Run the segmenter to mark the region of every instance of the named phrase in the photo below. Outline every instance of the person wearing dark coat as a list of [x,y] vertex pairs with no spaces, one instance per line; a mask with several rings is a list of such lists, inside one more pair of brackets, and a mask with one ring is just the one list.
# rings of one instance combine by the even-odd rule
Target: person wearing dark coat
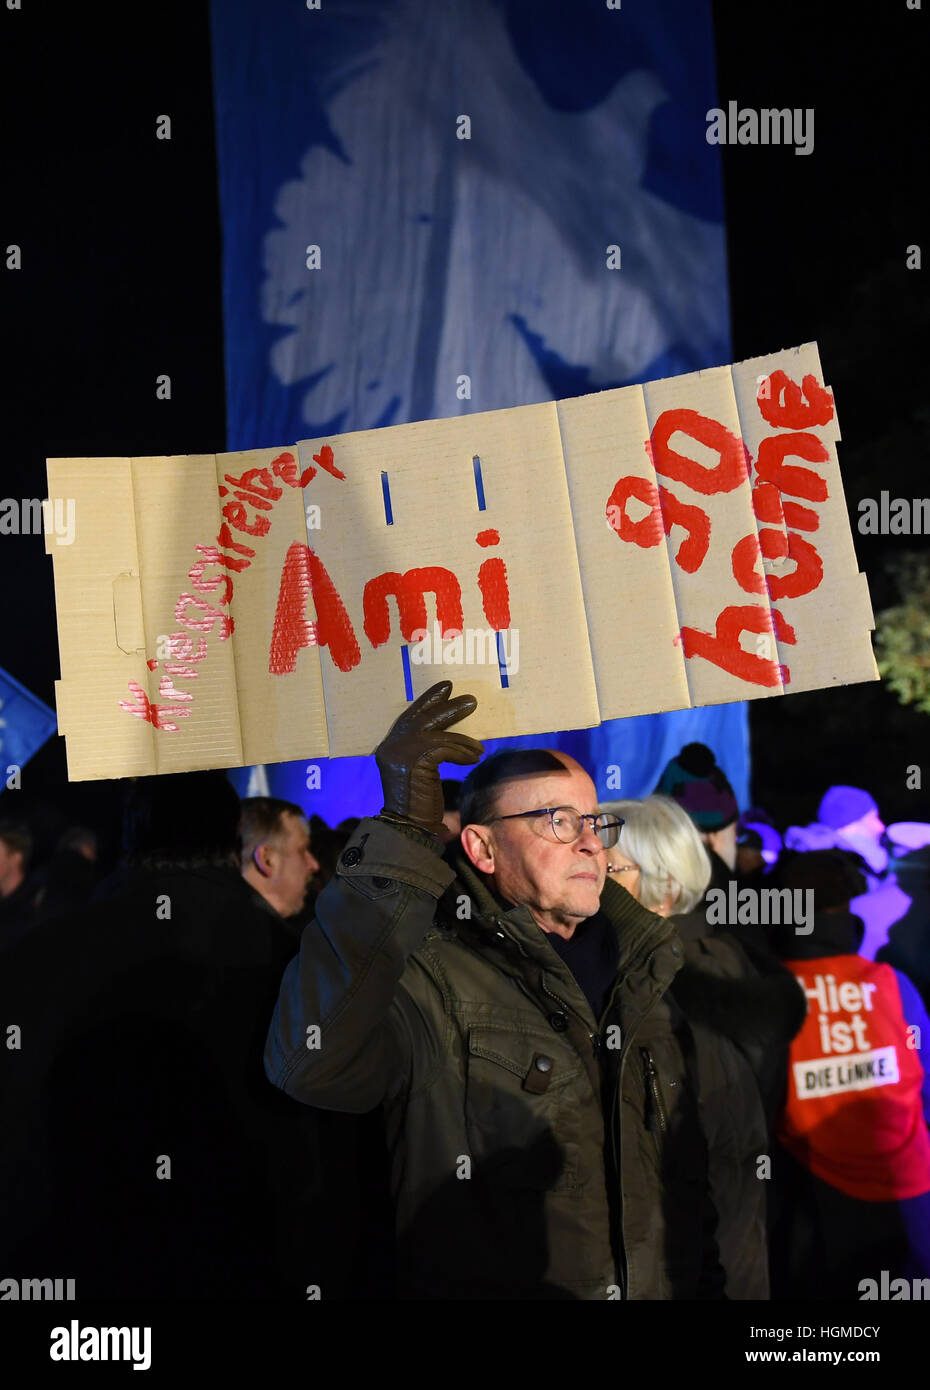
[[617,847],[608,853],[608,874],[621,882],[636,899],[674,924],[685,946],[685,962],[670,991],[692,1028],[716,1039],[715,1049],[703,1049],[699,1080],[702,1114],[712,1160],[711,1177],[718,1220],[716,1235],[726,1279],[727,1299],[767,1299],[770,1286],[766,1244],[768,1173],[771,1131],[782,1095],[789,1042],[803,1022],[804,1004],[792,975],[767,950],[730,932],[713,932],[707,923],[702,906],[711,876],[710,855],[690,818],[672,798],[654,795],[639,801],[613,801],[601,807],[625,820]]
[[705,846],[711,866],[710,888],[724,888],[736,875],[738,804],[733,788],[711,749],[701,743],[694,742],[685,745],[663,770],[654,793],[672,799],[685,811],[698,831]]
[[916,988],[903,973],[859,954],[865,927],[848,906],[863,893],[864,879],[855,855],[838,849],[785,854],[777,869],[782,889],[814,892],[813,930],[803,934],[784,926],[773,929],[773,943],[799,982],[807,1001],[806,1023],[792,1044],[786,1097],[778,1119],[775,1179],[776,1214],[773,1233],[777,1298],[859,1299],[864,1279],[927,1279],[930,1274],[930,1080],[922,1060],[921,1040],[930,1035],[930,1021]]
[[[314,1284],[328,1297],[349,1283],[358,1239],[357,1192],[352,1189],[357,1134],[345,1125],[329,1137],[343,1148],[329,1169],[332,1190],[324,1194],[320,1162],[321,1115],[287,1100],[263,1075],[262,1048],[279,981],[296,944],[280,917],[260,903],[238,874],[238,798],[222,772],[143,778],[130,788],[126,820],[127,863],[88,908],[37,925],[3,960],[0,1015],[19,1029],[18,1046],[2,1049],[4,1121],[0,1147],[0,1264],[7,1270],[76,1279],[77,1298],[104,1297],[301,1299]],[[348,1211],[340,1218],[332,1203],[345,1191]]]
[[98,883],[99,875],[96,860],[96,838],[91,830],[76,827],[62,835],[51,857],[38,873],[35,900],[35,921],[45,921],[75,910],[90,899]]
[[[729,1086],[732,1045],[681,1009],[673,987],[686,959],[676,928],[605,875],[618,824],[597,810],[594,782],[573,758],[539,749],[509,751],[486,758],[464,779],[460,841],[444,848],[440,761],[476,762],[483,749],[472,739],[448,729],[477,705],[441,681],[405,708],[375,752],[386,798],[381,814],[360,821],[284,976],[266,1047],[267,1076],[295,1099],[355,1113],[383,1106],[391,1155],[400,1290],[407,1299],[566,1300],[720,1299],[726,1296],[715,1176],[724,1145],[739,1146],[761,1115],[754,1084]],[[746,1255],[765,1274],[764,1224],[746,1207],[743,1232]],[[695,965],[708,975],[746,968],[733,951],[709,951]],[[307,1030],[316,1024],[325,1045],[307,1048]]]
[[33,843],[31,831],[25,823],[5,818],[0,821],[0,954],[12,947],[26,935],[35,923],[37,887],[35,877],[29,873]]

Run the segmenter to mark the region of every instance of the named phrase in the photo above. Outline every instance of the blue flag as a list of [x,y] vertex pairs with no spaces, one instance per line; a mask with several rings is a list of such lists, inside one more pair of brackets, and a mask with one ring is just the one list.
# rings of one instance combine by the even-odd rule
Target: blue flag
[[[706,112],[716,104],[710,3],[679,0],[611,9],[601,0],[428,4],[421,0],[329,0],[317,11],[298,4],[258,8],[248,0],[213,0],[211,13],[222,226],[229,450],[264,447],[322,435],[549,401],[726,363],[731,360],[719,149],[706,143]],[[623,796],[651,792],[666,759],[691,740],[708,742],[745,805],[750,769],[744,704],[606,723],[597,729],[506,741],[564,747],[588,767],[604,796],[619,794],[606,769],[620,766]],[[330,822],[380,809],[379,783],[372,759],[323,760],[268,768],[271,790],[322,814]]]
[[5,777],[11,766],[22,767],[58,728],[56,714],[21,685],[7,672],[0,667],[0,771]]

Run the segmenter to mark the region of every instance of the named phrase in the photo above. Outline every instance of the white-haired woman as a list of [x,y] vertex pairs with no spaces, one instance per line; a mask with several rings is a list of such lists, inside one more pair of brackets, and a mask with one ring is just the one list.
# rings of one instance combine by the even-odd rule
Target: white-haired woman
[[[617,846],[607,852],[608,873],[644,906],[662,917],[683,917],[694,913],[703,898],[711,879],[711,863],[700,835],[687,813],[671,798],[655,794],[640,801],[622,800],[603,804],[599,809],[623,817],[624,823]],[[702,928],[696,934],[708,934],[702,914],[700,922],[692,920],[688,925]]]

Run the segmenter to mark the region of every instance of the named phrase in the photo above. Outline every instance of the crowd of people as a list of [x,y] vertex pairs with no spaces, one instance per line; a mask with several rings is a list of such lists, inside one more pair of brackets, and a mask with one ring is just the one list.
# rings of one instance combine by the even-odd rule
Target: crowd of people
[[[79,1297],[856,1299],[863,1278],[930,1279],[930,1105],[926,840],[912,827],[896,843],[867,790],[827,788],[815,824],[778,830],[761,808],[740,808],[715,751],[690,743],[658,775],[651,796],[599,803],[590,774],[568,755],[535,749],[491,755],[450,727],[475,705],[442,683],[408,707],[376,751],[385,795],[381,813],[329,826],[296,804],[264,796],[240,800],[222,771],[167,775],[127,783],[119,865],[103,874],[96,834],[74,826],[38,864],[28,824],[0,818],[0,1019],[3,1029],[0,1251],[9,1270],[75,1279]],[[439,778],[444,763],[476,764],[463,780]]]

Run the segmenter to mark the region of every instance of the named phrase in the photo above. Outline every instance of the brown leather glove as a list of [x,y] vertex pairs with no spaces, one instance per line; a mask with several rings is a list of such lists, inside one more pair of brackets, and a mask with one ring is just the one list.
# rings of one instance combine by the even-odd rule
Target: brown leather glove
[[444,803],[438,767],[439,762],[474,763],[484,754],[482,743],[464,735],[446,732],[448,727],[474,711],[478,703],[473,695],[463,695],[450,700],[451,682],[442,680],[425,692],[400,715],[374,753],[384,789],[383,814],[400,818],[437,834],[441,832]]

